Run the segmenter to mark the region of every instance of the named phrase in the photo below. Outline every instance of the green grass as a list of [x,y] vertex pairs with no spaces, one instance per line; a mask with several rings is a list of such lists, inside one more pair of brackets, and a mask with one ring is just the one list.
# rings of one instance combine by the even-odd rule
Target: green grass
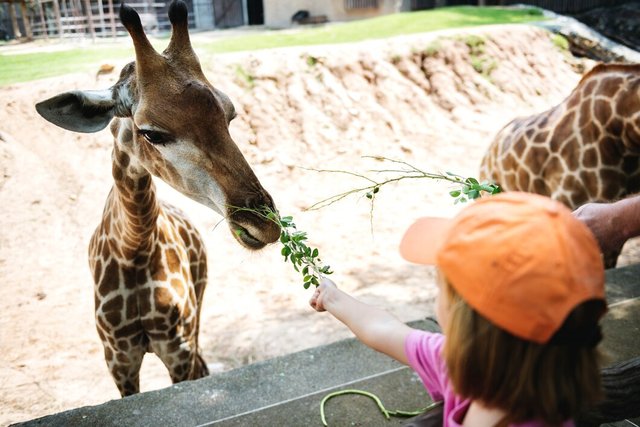
[[277,47],[298,46],[355,42],[364,40],[385,38],[399,35],[426,32],[450,28],[458,28],[494,24],[521,23],[544,19],[540,12],[535,9],[526,9],[520,10],[490,7],[483,8],[463,6],[464,7],[450,7],[424,11],[400,13],[342,24],[307,29],[299,32],[275,32],[263,34],[240,36],[217,41],[204,46],[207,50],[216,53],[273,48]]
[[552,37],[552,43],[558,48],[563,51],[568,51],[570,46],[568,39],[563,36],[559,34],[554,34]]
[[[392,14],[376,18],[320,27],[302,28],[298,31],[272,31],[264,33],[224,38],[211,42],[201,42],[196,45],[207,52],[216,53],[265,49],[279,47],[353,42],[368,39],[379,39],[398,35],[425,32],[448,28],[457,28],[493,24],[520,23],[543,19],[540,13],[534,9],[513,10],[489,7],[485,8],[471,7],[452,7],[416,12]],[[0,86],[74,72],[97,71],[97,66],[104,62],[134,57],[133,50],[128,42],[120,42],[116,47],[95,46],[52,52],[0,55]]]
[[124,58],[129,57],[134,58],[133,48],[109,48],[91,47],[89,48],[79,48],[61,51],[31,53],[7,55],[0,55],[0,85],[3,85],[78,72],[89,71],[97,72],[97,65],[115,58]]

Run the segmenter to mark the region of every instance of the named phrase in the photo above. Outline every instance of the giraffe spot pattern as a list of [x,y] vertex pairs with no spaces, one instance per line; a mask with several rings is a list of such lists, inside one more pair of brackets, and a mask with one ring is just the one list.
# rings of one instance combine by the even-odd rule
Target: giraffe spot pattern
[[[580,151],[579,142],[577,138],[573,137],[563,145],[559,153],[560,159],[564,160],[565,165],[568,170],[573,172],[579,169],[580,165]],[[568,188],[564,184],[563,187]]]
[[605,99],[597,99],[594,104],[594,110],[593,119],[603,125],[606,125],[611,118],[613,113],[610,103]]
[[107,296],[111,291],[116,290],[119,282],[119,276],[120,272],[117,264],[112,258],[104,269],[104,274],[102,275],[98,284],[98,293],[103,297]]
[[640,129],[634,125],[634,123],[629,122],[625,124],[624,129],[623,138],[624,144],[629,150],[635,154],[640,154]]
[[166,261],[167,265],[171,273],[176,273],[180,271],[182,264],[181,259],[176,251],[176,250],[169,248],[165,251]]
[[623,148],[619,146],[619,142],[620,141],[608,136],[603,138],[598,145],[598,147],[600,154],[600,159],[603,165],[608,166],[615,166],[621,164]]

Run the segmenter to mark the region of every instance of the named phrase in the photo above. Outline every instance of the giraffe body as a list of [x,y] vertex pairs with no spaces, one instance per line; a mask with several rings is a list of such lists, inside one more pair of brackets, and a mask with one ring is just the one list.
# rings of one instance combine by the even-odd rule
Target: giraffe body
[[259,249],[279,238],[279,225],[250,210],[261,207],[276,210],[272,198],[261,185],[229,134],[228,125],[236,114],[230,99],[208,82],[191,47],[188,34],[186,4],[175,0],[168,9],[173,31],[169,47],[159,55],[148,42],[137,13],[126,5],[121,7],[120,18],[132,37],[136,51],[136,61],[124,67],[116,84],[106,91],[77,91],[64,93],[37,104],[36,109],[46,119],[63,128],[80,132],[95,132],[105,128],[110,122],[113,136],[112,169],[114,184],[107,198],[101,221],[89,243],[89,262],[94,281],[96,327],[103,346],[107,365],[122,396],[139,393],[139,372],[145,352],[156,353],[167,368],[173,382],[199,378],[209,373],[198,347],[199,318],[207,277],[207,257],[202,239],[196,229],[178,209],[157,200],[152,175],[163,180],[180,192],[224,215],[237,241],[248,249]]
[[[131,164],[131,157],[116,146],[113,155],[115,183],[106,201],[103,217],[92,238],[89,247],[89,262],[94,281],[96,327],[104,348],[105,361],[122,396],[139,392],[139,371],[145,352],[154,352],[167,368],[173,382],[199,378],[208,374],[206,363],[199,353],[198,342],[199,313],[207,280],[207,261],[205,247],[197,230],[177,208],[157,200],[151,175],[142,168]],[[118,130],[118,124],[114,121],[111,129]]]
[[574,209],[589,201],[605,202],[615,200],[640,190],[640,65],[614,65],[600,64],[584,76],[572,93],[560,104],[539,114],[513,120],[500,131],[491,144],[481,163],[480,178],[497,182],[505,191],[514,190],[532,192],[552,197]]
[[[600,64],[587,73],[567,98],[561,103],[542,113],[523,118],[517,118],[505,126],[493,140],[481,163],[480,178],[498,183],[505,191],[522,191],[542,194],[560,201],[573,210],[587,202],[610,202],[640,191],[640,65]],[[614,267],[619,254],[604,254],[607,267]]]

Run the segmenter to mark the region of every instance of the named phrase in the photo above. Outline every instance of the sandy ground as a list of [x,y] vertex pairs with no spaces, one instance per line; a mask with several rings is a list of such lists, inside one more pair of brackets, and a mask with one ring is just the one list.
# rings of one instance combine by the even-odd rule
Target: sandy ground
[[[304,210],[326,197],[356,188],[363,183],[352,177],[309,169],[332,169],[364,173],[389,166],[362,156],[379,155],[406,161],[430,172],[451,171],[464,175],[476,175],[480,159],[492,136],[511,118],[540,111],[563,99],[578,81],[584,65],[555,48],[544,31],[522,26],[476,30],[485,42],[481,58],[492,70],[485,76],[474,69],[466,35],[426,35],[341,46],[306,48],[200,58],[211,82],[232,97],[239,115],[231,127],[232,135],[283,214],[293,215],[299,228],[308,232],[311,242],[335,271],[334,280],[361,299],[385,308],[407,321],[432,314],[433,270],[406,264],[397,253],[399,235],[415,217],[426,214],[453,215],[457,209],[448,195],[450,187],[439,182],[405,182],[382,189],[371,218],[368,200],[358,195],[317,211]],[[2,425],[80,406],[97,404],[119,397],[104,362],[93,319],[92,282],[87,263],[87,246],[111,185],[110,168],[111,137],[107,131],[89,135],[72,134],[50,125],[36,114],[33,103],[66,90],[107,88],[117,77],[78,74],[0,88],[0,353],[0,421]],[[209,253],[210,279],[202,309],[200,338],[203,354],[214,372],[349,337],[347,331],[329,316],[315,313],[306,305],[312,290],[304,290],[299,276],[281,258],[277,244],[252,254],[237,245],[218,215],[159,183],[160,196],[187,211],[205,237]],[[171,382],[156,356],[146,356],[141,375],[142,391],[165,387]]]

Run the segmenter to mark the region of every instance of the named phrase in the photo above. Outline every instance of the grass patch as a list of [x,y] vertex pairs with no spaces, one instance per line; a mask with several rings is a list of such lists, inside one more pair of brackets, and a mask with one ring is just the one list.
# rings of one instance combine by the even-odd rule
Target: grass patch
[[0,86],[15,83],[78,72],[92,71],[97,72],[97,65],[118,58],[134,58],[133,48],[114,48],[93,47],[51,52],[45,52],[5,55],[0,55]]
[[553,44],[562,51],[569,51],[569,42],[567,38],[560,34],[554,34],[551,38]]
[[440,41],[441,40],[435,40],[426,46],[423,52],[424,55],[429,57],[434,56],[438,54],[442,48]]
[[380,39],[399,35],[420,33],[450,28],[458,28],[494,24],[522,23],[545,19],[538,9],[512,9],[493,7],[482,7],[462,6],[460,7],[449,7],[423,11],[399,13],[363,20],[314,28],[303,29],[298,32],[275,31],[271,33],[241,36],[216,41],[204,46],[209,52],[218,53],[292,46],[300,46],[354,42],[372,39]]
[[[537,9],[511,9],[492,7],[449,7],[424,11],[400,13],[369,19],[340,24],[309,28],[302,28],[297,31],[273,31],[256,34],[224,38],[212,42],[198,43],[197,47],[211,53],[257,50],[280,47],[354,42],[369,39],[380,39],[399,35],[426,32],[449,28],[457,28],[493,24],[521,23],[544,19]],[[0,86],[9,84],[81,71],[97,70],[96,66],[103,62],[119,59],[134,58],[133,50],[128,40],[115,46],[107,47],[98,45],[61,51],[40,53],[0,55]]]
[[241,65],[237,65],[235,70],[237,79],[240,83],[251,89],[255,86],[255,80],[254,76],[248,73]]

